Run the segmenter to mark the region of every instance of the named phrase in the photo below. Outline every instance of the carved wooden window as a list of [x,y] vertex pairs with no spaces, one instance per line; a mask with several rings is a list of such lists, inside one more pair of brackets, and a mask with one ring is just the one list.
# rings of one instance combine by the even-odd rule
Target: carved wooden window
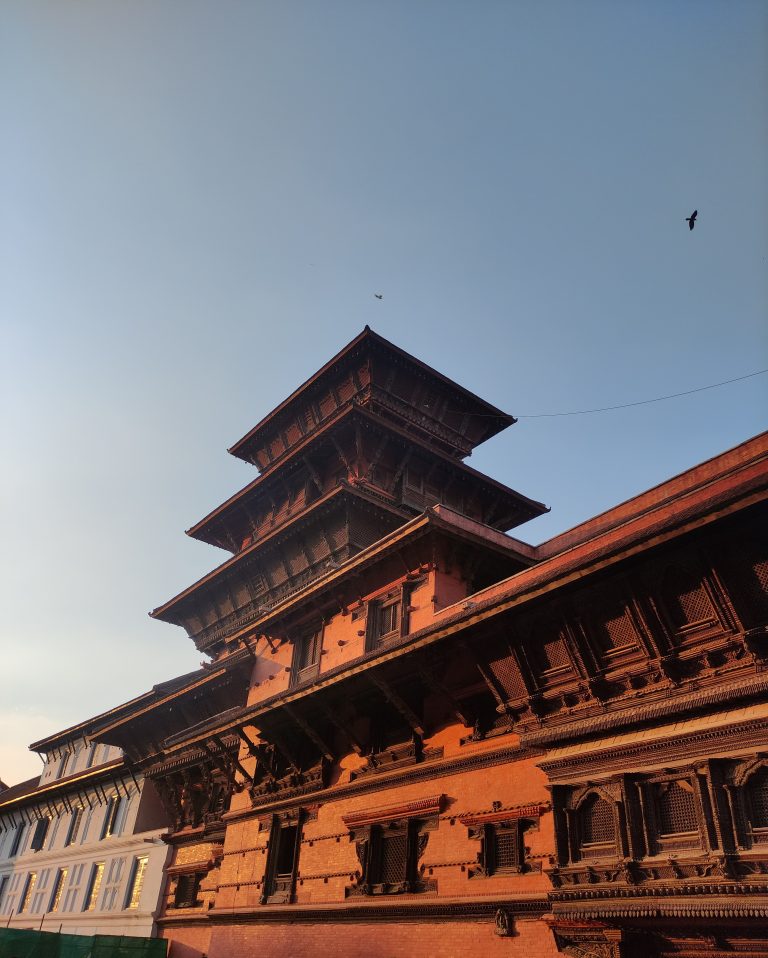
[[563,680],[573,668],[567,646],[565,633],[554,620],[543,619],[539,621],[533,628],[530,639],[527,644],[527,648],[536,676],[536,680],[539,685],[547,685]]
[[768,833],[768,768],[763,768],[751,776],[746,783],[745,792],[747,817],[752,830],[759,830]]
[[363,841],[358,842],[358,853],[363,869],[360,889],[364,894],[377,895],[426,891],[427,884],[421,880],[418,871],[418,863],[426,846],[428,836],[423,822],[416,819],[400,819],[369,826],[363,835]]
[[204,873],[200,872],[194,872],[183,874],[178,876],[174,897],[174,908],[191,908],[198,907],[200,903],[198,899],[200,884],[202,880]]
[[657,785],[655,789],[656,811],[657,826],[660,837],[687,835],[698,832],[698,818],[696,801],[693,784],[688,779],[680,779]]
[[587,797],[580,807],[577,814],[579,845],[580,856],[584,858],[599,857],[614,854],[616,850],[616,821],[614,811],[610,802],[596,793]]
[[483,826],[482,850],[481,854],[484,871],[489,875],[521,872],[523,863],[522,828],[521,821],[487,824]]
[[408,616],[407,607],[407,590],[403,588],[392,591],[382,598],[369,603],[367,630],[367,644],[369,649],[375,648],[382,644],[392,641],[407,633]]
[[305,634],[297,640],[294,652],[294,665],[292,673],[293,684],[296,684],[313,679],[319,671],[320,657],[322,648],[323,630],[321,626]]
[[604,609],[603,614],[594,621],[594,633],[599,649],[603,656],[609,659],[630,652],[638,647],[638,633],[628,609],[619,602],[613,602]]
[[302,815],[290,818],[274,816],[269,841],[269,848],[262,895],[262,903],[290,903],[294,896],[301,841]]
[[692,633],[698,633],[702,630],[713,628],[720,622],[701,576],[690,569],[676,564],[667,570],[662,583],[665,609],[673,631],[679,639],[683,640]]

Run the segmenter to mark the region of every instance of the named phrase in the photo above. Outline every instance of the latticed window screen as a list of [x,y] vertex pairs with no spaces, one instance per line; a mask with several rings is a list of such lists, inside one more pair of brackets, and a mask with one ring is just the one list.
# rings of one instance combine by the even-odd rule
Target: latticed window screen
[[690,570],[679,567],[672,567],[666,574],[664,580],[665,597],[673,625],[677,630],[689,626],[712,621],[716,616],[707,592],[700,578]]
[[615,650],[637,645],[637,631],[627,610],[613,607],[597,626],[598,640],[604,650]]
[[488,663],[488,667],[496,680],[507,695],[513,697],[525,694],[525,687],[515,662],[510,652],[505,650],[497,657],[493,657]]
[[396,834],[382,834],[380,848],[380,863],[378,881],[384,883],[393,883],[405,881],[407,877],[408,838],[406,830]]
[[586,799],[579,812],[580,832],[582,844],[615,844],[615,820],[613,811],[608,801],[595,794]]
[[197,873],[191,873],[178,876],[174,903],[176,908],[190,908],[196,906],[200,882],[202,876]]
[[763,769],[751,777],[747,784],[747,800],[749,819],[753,828],[768,828],[768,769]]
[[658,786],[656,798],[659,831],[661,835],[670,835],[698,831],[698,824],[695,797],[692,784],[686,780],[680,780]]
[[486,825],[485,838],[486,847],[485,866],[489,873],[507,870],[518,870],[521,862],[519,834],[519,823],[506,824]]

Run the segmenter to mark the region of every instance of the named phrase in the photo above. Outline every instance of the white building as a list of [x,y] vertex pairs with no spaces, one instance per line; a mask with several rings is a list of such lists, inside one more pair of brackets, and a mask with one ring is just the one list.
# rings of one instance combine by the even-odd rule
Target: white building
[[45,762],[41,776],[0,791],[0,923],[11,927],[39,929],[84,935],[99,934],[152,936],[169,848],[161,838],[167,827],[167,815],[152,785],[130,769],[118,747],[88,741],[103,724],[150,703],[175,682],[163,685],[111,711],[30,745]]

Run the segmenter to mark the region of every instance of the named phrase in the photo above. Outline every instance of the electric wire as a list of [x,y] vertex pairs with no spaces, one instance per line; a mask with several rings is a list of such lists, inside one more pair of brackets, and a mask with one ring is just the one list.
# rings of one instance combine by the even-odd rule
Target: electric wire
[[[688,390],[654,398],[590,409],[534,414],[518,414],[513,417],[516,419],[529,418],[543,418],[593,414],[632,407],[664,401],[720,387],[768,373],[768,367],[751,373]],[[509,418],[508,414],[500,413],[476,413],[459,410],[448,409],[443,411],[459,414],[465,414],[485,418]]]
[[531,414],[520,414],[514,418],[537,418],[556,417],[591,414],[649,404],[668,400],[716,388],[736,382],[745,380],[768,372],[768,368],[719,382],[676,393],[644,400],[591,409],[562,412]]

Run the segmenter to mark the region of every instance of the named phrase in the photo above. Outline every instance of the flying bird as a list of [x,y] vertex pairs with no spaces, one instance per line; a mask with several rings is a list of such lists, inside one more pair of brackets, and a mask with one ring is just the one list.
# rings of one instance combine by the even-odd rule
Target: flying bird
[[374,294],[375,298],[382,300],[383,298],[383,294]]
[[698,210],[694,210],[690,217],[685,218],[688,223],[690,232],[694,229],[696,219],[698,214]]

